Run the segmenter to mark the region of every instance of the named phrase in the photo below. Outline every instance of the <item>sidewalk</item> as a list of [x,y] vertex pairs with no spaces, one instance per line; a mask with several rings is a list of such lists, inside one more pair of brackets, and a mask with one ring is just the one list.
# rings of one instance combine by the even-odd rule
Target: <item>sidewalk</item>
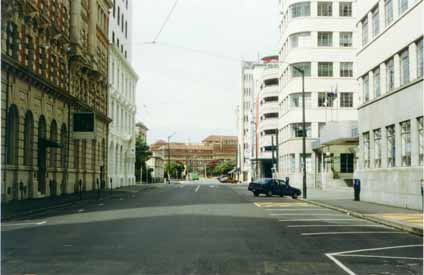
[[82,199],[80,199],[80,194],[78,193],[61,195],[61,196],[41,198],[37,199],[30,199],[19,201],[13,201],[1,204],[1,220],[6,221],[11,219],[23,217],[29,215],[39,213],[48,210],[65,207],[74,204],[83,202],[84,203],[99,200],[103,200],[112,196],[118,196],[124,193],[133,192],[137,189],[142,190],[154,188],[154,185],[141,184],[137,185],[113,189],[113,191],[108,190],[102,190],[99,198],[97,191],[90,191],[82,193]]
[[347,188],[345,189],[339,189],[328,191],[329,190],[324,191],[319,189],[309,189],[307,201],[310,203],[342,212],[347,213],[353,216],[361,218],[385,225],[405,231],[422,236],[423,234],[423,215],[422,211],[384,205],[361,201],[353,201],[353,190]]

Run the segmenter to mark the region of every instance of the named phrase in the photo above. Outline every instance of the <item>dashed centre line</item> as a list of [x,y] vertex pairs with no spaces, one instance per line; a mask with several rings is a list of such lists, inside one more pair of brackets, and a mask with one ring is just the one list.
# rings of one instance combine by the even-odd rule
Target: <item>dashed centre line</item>
[[406,232],[394,231],[353,231],[349,232],[325,232],[307,233],[301,233],[302,236],[308,236],[327,235],[334,235],[353,234],[407,234]]

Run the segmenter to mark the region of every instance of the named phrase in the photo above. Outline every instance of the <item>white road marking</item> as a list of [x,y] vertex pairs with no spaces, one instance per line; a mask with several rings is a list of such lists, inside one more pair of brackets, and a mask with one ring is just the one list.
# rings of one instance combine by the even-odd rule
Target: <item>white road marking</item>
[[293,219],[283,220],[279,220],[279,222],[285,222],[302,221],[352,221],[356,220],[351,218],[349,219]]
[[273,209],[263,209],[266,211],[332,211],[327,209],[313,208],[308,208],[304,207],[306,208],[292,208],[288,209],[283,208]]
[[2,224],[2,226],[18,226],[33,225],[42,225],[48,223],[45,221],[41,221],[43,222],[29,223],[25,223],[9,224]]
[[79,208],[78,213],[84,212],[84,209],[80,209]]
[[355,273],[350,269],[334,257],[337,256],[343,256],[344,254],[360,252],[373,251],[377,251],[394,249],[399,248],[419,247],[423,247],[424,245],[402,245],[404,246],[399,246],[385,247],[377,248],[365,249],[346,251],[343,252],[329,253],[324,254],[348,274],[351,275],[358,275]]
[[334,235],[353,234],[406,234],[406,232],[392,231],[352,231],[348,232],[325,232],[307,233],[301,233],[302,236],[308,236],[327,235]]
[[298,228],[315,227],[385,227],[387,226],[381,225],[359,225],[351,224],[353,225],[346,224],[342,224],[344,225],[289,225],[286,227],[294,228]]
[[273,216],[336,216],[334,217],[347,216],[343,214],[319,214],[315,213],[307,214],[299,214],[289,213],[291,214],[283,213],[271,213],[268,215]]
[[395,259],[399,259],[416,260],[423,261],[423,258],[405,257],[387,256],[373,255],[369,255],[351,254],[346,254],[348,255],[343,254],[341,255],[337,255],[340,257],[356,257],[373,258],[378,258]]
[[194,192],[198,192],[198,191],[200,187],[200,185],[198,185]]

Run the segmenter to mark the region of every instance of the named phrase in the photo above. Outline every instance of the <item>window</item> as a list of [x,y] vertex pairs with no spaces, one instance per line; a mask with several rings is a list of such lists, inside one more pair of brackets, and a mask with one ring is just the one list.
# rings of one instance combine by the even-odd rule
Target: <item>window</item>
[[401,128],[401,157],[402,157],[401,161],[401,165],[404,166],[410,166],[411,164],[411,132],[410,121],[405,121],[400,124]]
[[296,161],[295,163],[295,154],[291,154],[289,155],[290,167],[290,171],[291,173],[295,173],[296,168],[295,165]]
[[423,165],[424,163],[424,117],[420,117],[417,119],[418,125],[417,124],[418,134],[419,152],[419,165]]
[[[57,142],[57,124],[55,120],[54,119],[51,123],[50,128],[50,140]],[[51,167],[55,168],[57,165],[57,160],[56,156],[57,156],[56,148],[52,147],[50,149],[49,147],[50,157],[50,167]]]
[[302,33],[297,33],[290,35],[290,43],[292,48],[305,47],[310,47],[311,45],[311,33],[309,32],[300,32]]
[[392,58],[386,62],[386,71],[387,89],[388,91],[392,91],[394,88],[394,59]]
[[321,137],[323,132],[323,130],[326,124],[325,122],[319,122],[318,125],[318,136]]
[[364,102],[368,102],[370,98],[369,97],[369,78],[368,74],[363,77],[363,92]]
[[7,150],[6,151],[6,163],[12,165],[18,165],[18,159],[19,137],[19,117],[18,110],[15,104],[9,107],[7,118],[6,131],[6,146]]
[[301,3],[296,3],[290,6],[292,19],[293,18],[304,16],[310,16],[310,2],[299,2]]
[[[292,129],[292,137],[297,137],[295,138],[303,137],[303,124],[301,123],[295,123],[291,125]],[[311,133],[311,123],[306,123],[306,137],[310,137]]]
[[332,2],[318,2],[318,16],[332,16]]
[[386,127],[387,150],[387,167],[395,167],[396,146],[395,141],[395,126],[393,125]]
[[333,104],[335,99],[335,95],[332,93],[323,92],[319,92],[318,95],[318,107],[333,107]]
[[424,53],[423,42],[423,38],[421,38],[417,43],[417,77],[423,77],[424,73]]
[[354,155],[352,154],[342,154],[344,153],[340,154],[340,172],[343,173],[353,173],[354,171]]
[[34,130],[34,125],[32,113],[28,110],[25,116],[24,127],[24,165],[28,166],[32,166],[33,162],[33,150]]
[[353,93],[341,93],[340,102],[340,107],[353,107]]
[[[311,158],[311,154],[305,154],[306,170],[307,173],[311,173],[312,171],[312,165]],[[300,157],[299,162],[299,172],[303,172],[303,154],[300,154],[299,157]]]
[[117,23],[119,27],[120,21],[120,8],[118,5],[117,18]]
[[127,39],[127,30],[128,32],[127,26],[127,22],[125,22],[125,36]]
[[381,129],[377,129],[375,130],[374,131],[374,167],[376,168],[380,168],[381,166]]
[[115,19],[115,13],[116,7],[115,0],[113,0],[113,16]]
[[407,47],[405,50],[401,52],[400,57],[401,76],[401,85],[405,84],[409,82],[409,50]]
[[393,20],[393,0],[385,0],[385,25],[387,26],[391,24]]
[[373,71],[373,77],[374,95],[375,97],[379,97],[381,94],[380,76],[380,69],[378,68]]
[[321,77],[332,77],[333,75],[333,63],[331,62],[319,62],[318,65],[318,76]]
[[[300,93],[296,93],[298,94],[292,94],[290,95],[291,103],[291,107],[297,108],[302,107],[302,94]],[[311,106],[311,95],[312,94],[309,93],[305,94],[305,106],[306,108],[310,108]]]
[[408,0],[399,0],[399,13],[400,15],[404,13],[408,8]]
[[340,2],[339,5],[339,16],[346,17],[351,17],[352,15],[352,3],[350,2]]
[[369,168],[370,166],[370,139],[369,132],[367,132],[363,134],[363,152],[364,164],[364,168]]
[[377,6],[372,12],[372,31],[373,37],[375,37],[379,34],[380,30],[379,21],[379,9],[378,4]]
[[332,36],[332,32],[318,32],[318,46],[323,47],[331,47],[333,44]]
[[340,35],[340,47],[352,47],[352,32],[341,32]]
[[306,77],[310,77],[311,75],[311,63],[309,62],[305,62],[301,63],[297,63],[292,65],[292,76],[295,77],[301,77],[301,73],[293,67],[299,68],[297,69],[303,70],[305,78]]
[[362,46],[365,46],[368,42],[368,17],[365,17],[362,21]]
[[353,77],[353,62],[341,62],[340,65],[340,77]]

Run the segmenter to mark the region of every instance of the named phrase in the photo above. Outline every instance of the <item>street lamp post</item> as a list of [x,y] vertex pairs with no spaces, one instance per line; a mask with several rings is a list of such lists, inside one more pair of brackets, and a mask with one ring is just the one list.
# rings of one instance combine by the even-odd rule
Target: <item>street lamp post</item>
[[168,179],[170,182],[170,139],[176,134],[175,131],[172,135],[168,136],[167,140],[168,142],[168,166],[167,173]]
[[302,77],[302,150],[303,170],[303,179],[302,184],[303,190],[303,198],[306,199],[307,197],[307,186],[306,165],[306,129],[305,108],[305,71],[293,65],[291,65],[294,69],[300,73]]

